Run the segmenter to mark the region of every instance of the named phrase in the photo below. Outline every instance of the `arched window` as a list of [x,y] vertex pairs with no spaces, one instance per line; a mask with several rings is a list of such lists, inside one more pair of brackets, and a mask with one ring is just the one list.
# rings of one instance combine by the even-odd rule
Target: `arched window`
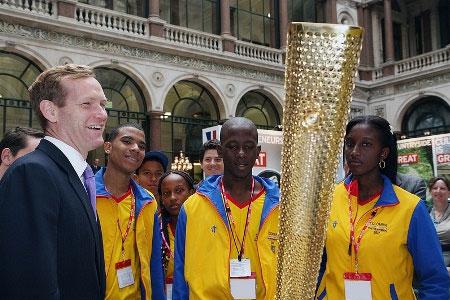
[[265,95],[257,91],[250,91],[245,94],[241,99],[238,105],[236,112],[236,116],[245,117],[253,121],[257,127],[264,129],[273,129],[280,125],[280,118],[278,113],[275,107],[269,98]]
[[112,10],[142,17],[148,17],[148,1],[140,0],[79,0],[79,2]]
[[450,131],[450,106],[443,100],[434,96],[429,96],[418,101],[408,109],[402,123],[402,132],[406,134],[409,137],[413,137],[432,134],[444,133]]
[[0,51],[0,133],[1,137],[10,128],[18,126],[31,127],[40,128],[39,122],[32,111],[29,99],[28,87],[33,83],[37,76],[41,73],[41,69],[33,62],[18,54],[4,51]]
[[[130,77],[121,71],[115,69],[104,67],[95,68],[96,78],[101,85],[108,100],[107,108],[108,118],[105,131],[106,135],[111,131],[111,129],[121,124],[132,122],[141,124],[144,130],[146,136],[147,144],[149,144],[149,122],[146,113],[146,103],[142,92],[137,83]],[[89,159],[97,158],[104,159],[103,147],[102,146],[89,154]]]
[[277,47],[279,42],[275,32],[277,32],[275,24],[278,19],[278,13],[274,6],[275,0],[230,0],[230,24],[232,34],[239,39],[245,41],[272,47]]
[[192,161],[197,161],[199,158],[199,154],[202,143],[202,129],[217,125],[219,118],[219,112],[215,101],[211,93],[203,86],[195,82],[184,80],[177,83],[171,88],[166,97],[164,105],[165,114],[163,118],[161,138],[161,144],[165,152],[172,153],[174,157],[182,150],[187,154]]
[[160,0],[160,17],[171,24],[185,27],[205,32],[216,34],[220,34],[220,23],[219,0]]

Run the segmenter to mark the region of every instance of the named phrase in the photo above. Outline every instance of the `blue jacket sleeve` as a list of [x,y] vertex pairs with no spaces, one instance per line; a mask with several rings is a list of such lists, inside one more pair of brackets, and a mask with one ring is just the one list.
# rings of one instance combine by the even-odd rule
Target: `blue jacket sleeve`
[[441,249],[436,231],[423,201],[419,201],[412,216],[409,227],[407,246],[410,253],[413,259],[414,268],[416,273],[419,293],[419,299],[424,300],[436,300],[449,299],[449,290],[450,278],[444,264]]
[[158,214],[156,211],[154,217],[153,229],[152,250],[150,264],[151,275],[152,297],[153,300],[165,300],[166,298],[164,287],[165,284],[164,279],[164,272],[162,262],[162,243],[161,239],[159,221]]
[[186,228],[187,218],[185,210],[183,206],[180,210],[177,223],[175,241],[174,267],[173,290],[173,300],[185,300],[189,299],[189,289],[186,281],[184,275],[185,249],[186,232]]

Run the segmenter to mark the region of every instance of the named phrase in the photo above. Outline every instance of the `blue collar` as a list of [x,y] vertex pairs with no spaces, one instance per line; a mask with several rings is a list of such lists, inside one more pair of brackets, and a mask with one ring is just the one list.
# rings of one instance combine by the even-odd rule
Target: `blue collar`
[[[206,197],[212,203],[223,220],[228,227],[229,225],[227,219],[225,210],[222,199],[221,190],[220,186],[223,175],[214,175],[206,178],[196,192]],[[260,228],[269,214],[279,203],[279,199],[280,195],[278,187],[272,180],[265,178],[254,176],[255,180],[256,180],[264,187],[266,195],[261,217],[260,224]]]
[[[398,197],[397,197],[393,188],[393,185],[387,176],[381,174],[381,176],[383,180],[383,190],[380,196],[380,197],[374,207],[383,206],[391,206],[395,205],[399,203]],[[353,180],[353,175],[351,174],[344,179],[344,184],[347,185]]]

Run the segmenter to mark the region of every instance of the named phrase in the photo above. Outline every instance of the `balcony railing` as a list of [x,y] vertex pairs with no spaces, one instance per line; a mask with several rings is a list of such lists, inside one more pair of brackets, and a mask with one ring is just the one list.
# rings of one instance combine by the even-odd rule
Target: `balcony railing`
[[77,3],[74,17],[76,21],[92,27],[99,28],[110,31],[117,32],[141,36],[145,36],[148,31],[147,19],[110,10],[80,3]]
[[412,57],[401,61],[397,62],[395,68],[395,73],[398,74],[404,73],[409,71],[422,70],[429,67],[433,67],[443,63],[450,62],[450,48],[444,48],[434,51],[430,52],[417,56]]
[[176,44],[180,44],[193,47],[206,49],[212,51],[222,51],[222,41],[220,36],[181,27],[166,24],[164,27],[164,36],[165,40],[169,41]]
[[53,0],[0,0],[0,7],[8,9],[18,10],[27,13],[38,15],[48,16],[55,17],[57,16],[57,1]]
[[270,63],[278,64],[282,65],[282,50],[266,47],[245,42],[237,40],[235,46],[235,53],[236,55]]

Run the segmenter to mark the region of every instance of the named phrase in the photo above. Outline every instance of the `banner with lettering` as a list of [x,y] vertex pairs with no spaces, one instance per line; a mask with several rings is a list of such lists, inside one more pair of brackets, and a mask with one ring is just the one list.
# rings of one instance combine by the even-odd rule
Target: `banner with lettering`
[[436,162],[436,176],[442,176],[447,177],[450,181],[450,134],[439,135],[433,136],[433,143],[434,155]]
[[434,176],[434,169],[433,150],[431,137],[422,137],[420,138],[416,138],[398,141],[398,173],[407,174],[422,178],[426,180]]

